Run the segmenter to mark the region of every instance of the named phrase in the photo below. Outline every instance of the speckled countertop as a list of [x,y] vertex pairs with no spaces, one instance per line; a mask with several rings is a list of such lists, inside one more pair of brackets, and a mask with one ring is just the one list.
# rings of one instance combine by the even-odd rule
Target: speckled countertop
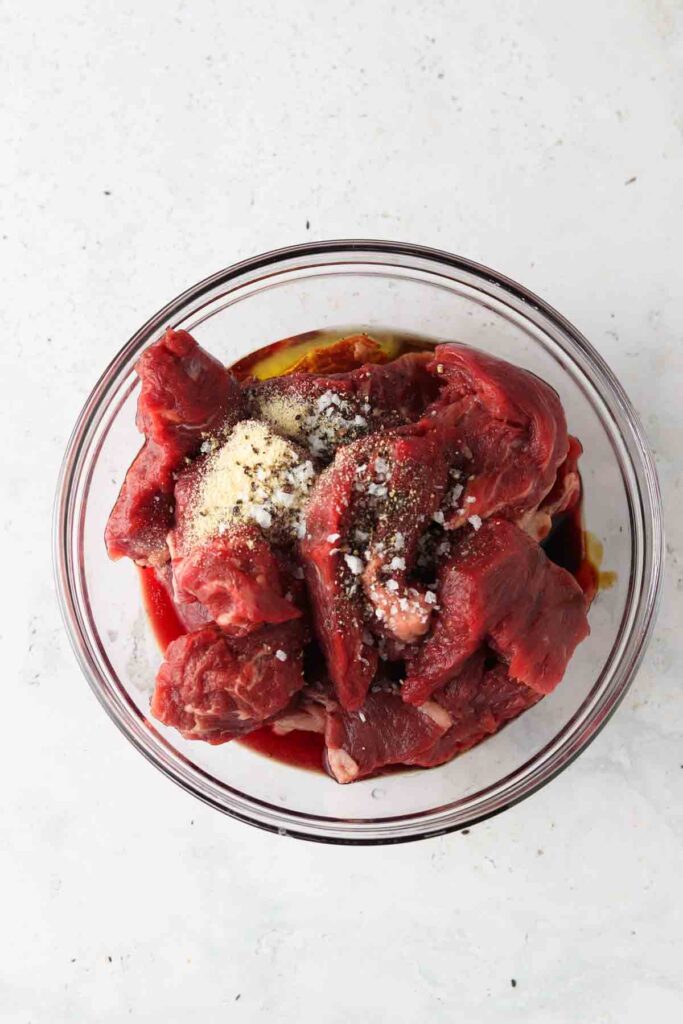
[[[2,537],[3,778],[0,820],[0,1017],[4,1024],[233,1021],[453,1022],[549,1024],[670,1022],[683,1018],[681,867],[683,856],[683,552],[681,411],[683,394],[683,6],[674,0],[439,2],[104,2],[28,0],[0,8],[3,159],[0,170],[1,256],[4,286],[0,382],[4,430]],[[79,407],[106,362],[140,323],[185,286],[240,257],[305,239],[356,235],[418,241],[466,254],[523,281],[573,320],[612,365],[640,411],[657,456],[667,513],[668,568],[657,632],[636,682],[614,719],[584,755],[550,786],[504,815],[462,834],[408,846],[359,850],[319,847],[260,833],[203,807],[147,765],[104,716],[81,677],[62,631],[50,577],[50,511],[59,458]]]

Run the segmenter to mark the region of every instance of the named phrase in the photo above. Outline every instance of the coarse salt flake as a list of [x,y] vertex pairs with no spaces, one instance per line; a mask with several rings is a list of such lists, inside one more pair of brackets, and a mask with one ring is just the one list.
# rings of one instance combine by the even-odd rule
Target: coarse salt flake
[[269,511],[258,505],[251,505],[251,515],[255,522],[264,529],[268,529],[272,524],[272,517]]
[[344,556],[344,560],[351,572],[355,575],[360,575],[364,568],[362,559],[354,555],[346,554]]

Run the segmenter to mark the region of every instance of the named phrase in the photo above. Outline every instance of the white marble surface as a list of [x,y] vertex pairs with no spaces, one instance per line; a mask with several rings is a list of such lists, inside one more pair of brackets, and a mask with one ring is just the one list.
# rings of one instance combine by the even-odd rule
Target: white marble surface
[[[439,2],[168,2],[11,0],[0,7],[2,124],[0,256],[4,286],[0,386],[6,433],[0,524],[3,538],[2,637],[4,709],[0,830],[0,1018],[4,1024],[235,1021],[515,1022],[530,1024],[670,1022],[683,1018],[681,914],[683,767],[683,546],[681,428],[683,385],[683,5],[675,0]],[[357,850],[309,845],[261,833],[204,808],[146,764],[105,717],[80,676],[62,630],[50,581],[50,508],[60,454],[79,407],[107,360],[145,318],[188,284],[240,257],[302,239],[355,235],[405,239],[444,247],[497,267],[540,293],[578,325],[611,363],[640,410],[656,452],[668,514],[668,575],[656,636],[630,694],[606,730],[572,768],[526,803],[465,834],[403,847]]]

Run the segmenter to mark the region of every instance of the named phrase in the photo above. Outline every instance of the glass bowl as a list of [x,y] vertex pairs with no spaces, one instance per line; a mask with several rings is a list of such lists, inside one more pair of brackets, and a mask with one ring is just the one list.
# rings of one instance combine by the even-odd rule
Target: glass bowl
[[[189,289],[150,319],[121,349],[92,390],[68,444],[58,484],[54,536],[56,576],[66,628],[83,671],[100,703],[129,740],[171,779],[208,804],[241,820],[278,833],[319,841],[362,844],[415,840],[463,828],[506,809],[548,782],[588,745],[619,704],[635,674],[653,624],[662,566],[661,507],[655,468],[642,428],[622,388],[598,354],[571,324],[526,289],[489,269],[448,253],[400,243],[356,240],[297,245],[233,265]],[[326,776],[274,762],[236,743],[214,746],[188,741],[148,718],[148,706],[160,655],[143,609],[137,570],[128,562],[110,563],[103,542],[104,526],[126,470],[142,441],[134,426],[137,380],[133,368],[140,353],[170,325],[187,329],[212,353],[228,364],[265,344],[310,330],[348,327],[382,328],[476,345],[528,368],[552,384],[561,396],[571,431],[582,439],[586,526],[604,547],[603,568],[617,573],[612,588],[600,591],[590,611],[591,637],[579,647],[558,689],[486,742],[448,764],[432,770],[399,772],[341,787]]]

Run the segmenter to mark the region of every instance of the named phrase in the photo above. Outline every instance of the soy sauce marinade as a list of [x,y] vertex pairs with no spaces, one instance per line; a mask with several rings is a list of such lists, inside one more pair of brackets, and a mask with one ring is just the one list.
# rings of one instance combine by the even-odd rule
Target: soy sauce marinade
[[[276,342],[255,351],[232,366],[232,370],[240,381],[252,376],[262,380],[295,372],[315,372],[325,374],[352,370],[366,362],[387,363],[407,352],[430,350],[437,343],[414,335],[400,335],[387,331],[372,330],[371,336],[360,330],[348,328],[331,331],[312,331]],[[583,528],[581,499],[573,509],[559,517],[543,546],[549,558],[574,575],[590,602],[598,589],[599,573],[587,554],[586,533]],[[295,731],[279,736],[268,725],[234,741],[272,759],[305,769],[322,771],[323,737],[316,733]],[[172,599],[170,570],[158,571],[152,568],[140,568],[140,575],[145,609],[162,653],[170,642],[187,631]]]

